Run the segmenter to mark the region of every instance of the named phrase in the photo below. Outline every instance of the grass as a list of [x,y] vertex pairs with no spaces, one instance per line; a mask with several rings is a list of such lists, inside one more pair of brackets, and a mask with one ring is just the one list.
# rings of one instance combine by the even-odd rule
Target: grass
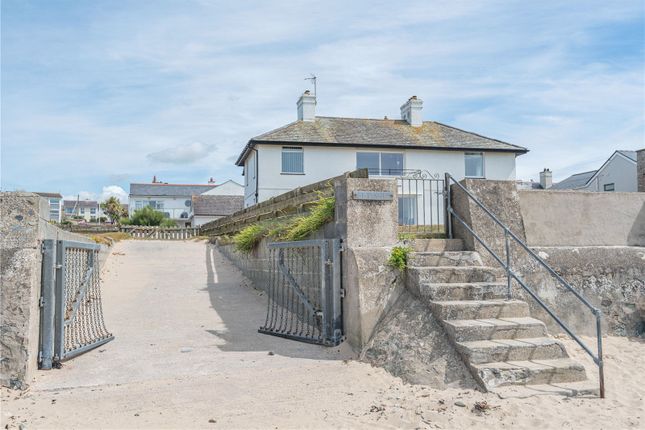
[[404,271],[407,267],[408,259],[409,255],[412,250],[410,247],[404,246],[395,246],[392,250],[390,255],[388,259],[388,264],[392,267],[396,268],[400,271]]
[[131,239],[131,235],[129,233],[121,232],[109,232],[105,233],[100,233],[94,234],[89,236],[93,241],[99,244],[104,244],[108,246],[112,246],[113,244],[122,240],[126,240]]
[[279,241],[291,241],[304,240],[324,226],[327,223],[333,221],[335,212],[335,197],[322,197],[312,204],[310,212],[306,215],[302,216],[292,216],[256,223],[248,226],[233,236],[231,240],[235,245],[236,250],[247,253],[251,252],[264,237]]
[[303,240],[320,229],[327,223],[333,221],[335,212],[335,197],[324,197],[317,201],[313,206],[310,213],[304,216],[296,218],[293,224],[286,229],[284,237],[287,241]]

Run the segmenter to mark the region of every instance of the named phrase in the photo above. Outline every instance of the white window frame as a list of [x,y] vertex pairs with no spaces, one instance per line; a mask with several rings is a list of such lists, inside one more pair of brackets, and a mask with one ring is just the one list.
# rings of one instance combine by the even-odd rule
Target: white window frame
[[[281,149],[281,175],[305,175],[304,156],[304,148],[295,146],[283,146]],[[291,152],[296,153],[298,152],[302,154],[302,168],[301,172],[284,172],[284,165],[283,154],[286,152]]]
[[[481,152],[473,151],[467,151],[469,152],[464,152],[464,177],[466,178],[479,179],[483,179],[486,177],[485,160],[485,153],[480,151]],[[466,163],[466,157],[469,155],[479,155],[481,156],[482,164],[482,175],[480,176],[470,176],[467,174]]]
[[396,177],[402,175],[388,174],[382,174],[383,170],[382,158],[382,154],[400,154],[402,157],[402,161],[401,174],[403,174],[405,170],[406,166],[406,161],[405,152],[397,151],[373,151],[365,150],[367,151],[360,150],[362,151],[356,151],[355,158],[355,165],[358,170],[358,153],[373,153],[378,154],[379,165],[377,174],[370,174],[371,176],[390,177]]

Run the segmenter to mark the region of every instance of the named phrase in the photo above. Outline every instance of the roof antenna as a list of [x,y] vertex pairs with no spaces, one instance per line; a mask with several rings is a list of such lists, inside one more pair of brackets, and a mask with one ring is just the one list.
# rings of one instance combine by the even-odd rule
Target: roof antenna
[[311,72],[310,77],[303,79],[312,81],[314,88],[315,103],[317,106],[317,77],[312,73]]

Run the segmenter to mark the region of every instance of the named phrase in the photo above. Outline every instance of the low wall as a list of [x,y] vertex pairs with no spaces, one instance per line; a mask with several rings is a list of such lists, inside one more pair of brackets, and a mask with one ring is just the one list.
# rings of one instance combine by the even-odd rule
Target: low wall
[[645,246],[645,193],[586,192],[574,191],[536,191],[520,190],[519,195],[519,203],[524,224],[527,243],[533,246]]
[[319,200],[321,196],[330,196],[333,192],[332,184],[338,179],[343,177],[362,178],[367,178],[367,169],[360,169],[341,176],[320,181],[316,183],[300,187],[249,207],[230,215],[205,224],[200,227],[203,235],[217,236],[236,233],[249,225],[260,221],[301,212],[305,209],[306,205]]
[[0,384],[14,388],[27,388],[37,364],[39,333],[39,300],[41,289],[41,277],[42,263],[41,244],[44,239],[73,240],[87,243],[91,242],[87,237],[64,231],[49,223],[46,219],[49,209],[46,200],[33,193],[3,192],[0,196],[0,315],[2,321],[0,325]]

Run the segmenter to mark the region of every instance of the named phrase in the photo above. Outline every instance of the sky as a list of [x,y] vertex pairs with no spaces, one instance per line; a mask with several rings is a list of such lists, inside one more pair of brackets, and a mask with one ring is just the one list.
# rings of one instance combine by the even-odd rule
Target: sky
[[244,181],[234,162],[249,138],[296,120],[296,99],[312,85],[304,79],[314,73],[318,78],[317,115],[398,119],[400,105],[414,94],[424,100],[423,117],[529,148],[530,152],[517,158],[517,179],[538,179],[538,172],[548,166],[557,182],[573,173],[598,168],[615,150],[645,148],[645,3],[641,1],[429,1],[384,2],[340,1],[215,1],[197,0],[113,1],[3,0],[1,4],[1,189],[10,190],[50,191],[83,198],[127,197],[130,182],[149,182],[154,175],[164,182],[205,183],[210,179]]

